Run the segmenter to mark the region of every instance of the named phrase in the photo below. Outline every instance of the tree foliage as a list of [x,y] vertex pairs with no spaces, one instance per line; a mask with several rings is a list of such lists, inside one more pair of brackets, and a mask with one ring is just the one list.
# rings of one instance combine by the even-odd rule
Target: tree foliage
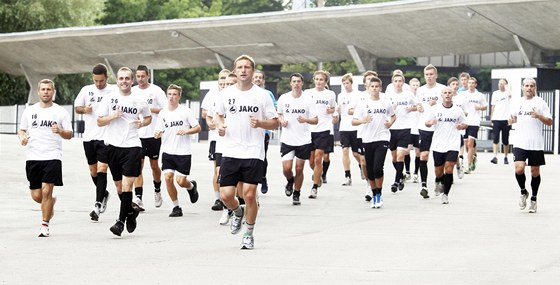
[[[104,0],[2,0],[0,7],[0,32],[5,33],[20,32],[74,26],[86,26],[94,24],[95,19],[100,16],[103,6]],[[0,105],[22,104],[27,102],[29,87],[24,76],[15,76],[4,73],[0,73]],[[59,76],[55,80],[58,89],[57,94],[70,94],[76,88],[64,87],[71,84],[59,84]],[[62,99],[66,96],[59,95],[56,102],[67,103],[69,102]],[[78,81],[72,84],[82,84]]]

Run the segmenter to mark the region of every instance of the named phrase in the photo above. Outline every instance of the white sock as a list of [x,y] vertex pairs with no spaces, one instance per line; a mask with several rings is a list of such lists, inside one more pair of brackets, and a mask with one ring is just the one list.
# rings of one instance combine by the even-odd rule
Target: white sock
[[179,201],[177,200],[173,201],[172,202],[175,207],[178,206],[179,206]]

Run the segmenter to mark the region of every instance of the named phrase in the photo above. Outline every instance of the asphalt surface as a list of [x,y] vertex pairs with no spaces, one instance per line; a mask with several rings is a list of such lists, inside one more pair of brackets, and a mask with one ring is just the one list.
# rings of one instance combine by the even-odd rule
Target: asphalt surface
[[383,209],[373,209],[364,201],[365,181],[360,180],[357,164],[352,160],[353,186],[341,186],[344,178],[340,147],[332,154],[327,183],[320,187],[317,200],[308,200],[311,172],[307,164],[301,206],[292,206],[291,199],[285,196],[278,145],[270,145],[268,177],[270,191],[260,197],[260,208],[255,231],[255,250],[249,251],[239,250],[243,232],[231,236],[228,226],[217,225],[221,213],[209,210],[214,200],[211,188],[211,164],[207,159],[208,142],[195,143],[192,168],[190,178],[197,180],[201,199],[195,204],[190,204],[186,191],[180,191],[179,198],[185,216],[177,218],[168,217],[173,205],[164,191],[164,205],[158,209],[154,207],[151,174],[147,163],[145,167],[145,211],[138,217],[138,228],[134,233],[116,237],[108,230],[118,216],[119,201],[109,175],[109,191],[113,194],[106,212],[101,215],[99,222],[92,222],[89,217],[95,197],[80,138],[65,141],[63,163],[64,187],[54,188],[58,199],[48,238],[38,238],[41,217],[39,205],[31,200],[25,175],[25,148],[20,146],[15,135],[0,135],[0,180],[3,186],[0,192],[0,281],[5,284],[113,284],[124,282],[138,284],[349,284],[381,283],[386,284],[557,284],[560,279],[560,200],[558,168],[560,161],[558,156],[546,155],[547,165],[542,168],[542,181],[537,214],[531,214],[518,208],[519,192],[512,165],[503,165],[501,155],[497,166],[490,163],[491,153],[479,153],[479,163],[475,172],[455,181],[449,197],[450,204],[443,206],[433,192],[433,174],[431,164],[429,177],[430,199],[424,199],[419,195],[420,185],[408,181],[403,191],[391,195],[390,186],[394,173],[393,165],[387,159]]

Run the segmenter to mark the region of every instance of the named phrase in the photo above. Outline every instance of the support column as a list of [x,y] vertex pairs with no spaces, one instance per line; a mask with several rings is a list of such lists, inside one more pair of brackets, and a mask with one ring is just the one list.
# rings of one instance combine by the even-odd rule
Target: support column
[[359,71],[363,73],[368,70],[377,70],[377,61],[378,57],[353,45],[347,45],[347,48]]
[[[32,69],[20,63],[20,67],[25,75],[27,81],[30,88],[28,95],[28,99],[27,104],[33,104],[38,102],[38,82],[43,79],[49,79],[53,80],[56,75],[39,73]],[[56,99],[56,93],[55,95],[54,100]],[[56,86],[56,81],[55,84]]]
[[542,49],[539,47],[531,43],[515,34],[513,34],[513,39],[522,55],[525,66],[534,66],[537,64],[542,62]]
[[219,54],[218,53],[214,53],[215,56],[221,69],[229,69],[233,68],[233,60],[230,59],[226,57],[224,58]]

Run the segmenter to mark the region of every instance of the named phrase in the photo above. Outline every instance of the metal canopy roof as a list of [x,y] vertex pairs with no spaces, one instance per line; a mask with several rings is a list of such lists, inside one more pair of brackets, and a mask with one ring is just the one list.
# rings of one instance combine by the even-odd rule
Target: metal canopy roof
[[258,64],[280,64],[327,61],[426,56],[514,51],[521,50],[532,63],[539,60],[541,52],[553,52],[560,49],[560,38],[554,35],[560,25],[560,0],[437,0],[433,1],[413,0],[372,4],[243,15],[169,20],[89,27],[78,27],[8,34],[0,34],[0,70],[14,75],[41,74],[63,74],[89,72],[95,63],[106,62],[116,67],[125,66],[135,67],[139,64],[145,64],[154,69],[165,69],[212,66],[224,61],[227,67],[240,54],[250,54]]

